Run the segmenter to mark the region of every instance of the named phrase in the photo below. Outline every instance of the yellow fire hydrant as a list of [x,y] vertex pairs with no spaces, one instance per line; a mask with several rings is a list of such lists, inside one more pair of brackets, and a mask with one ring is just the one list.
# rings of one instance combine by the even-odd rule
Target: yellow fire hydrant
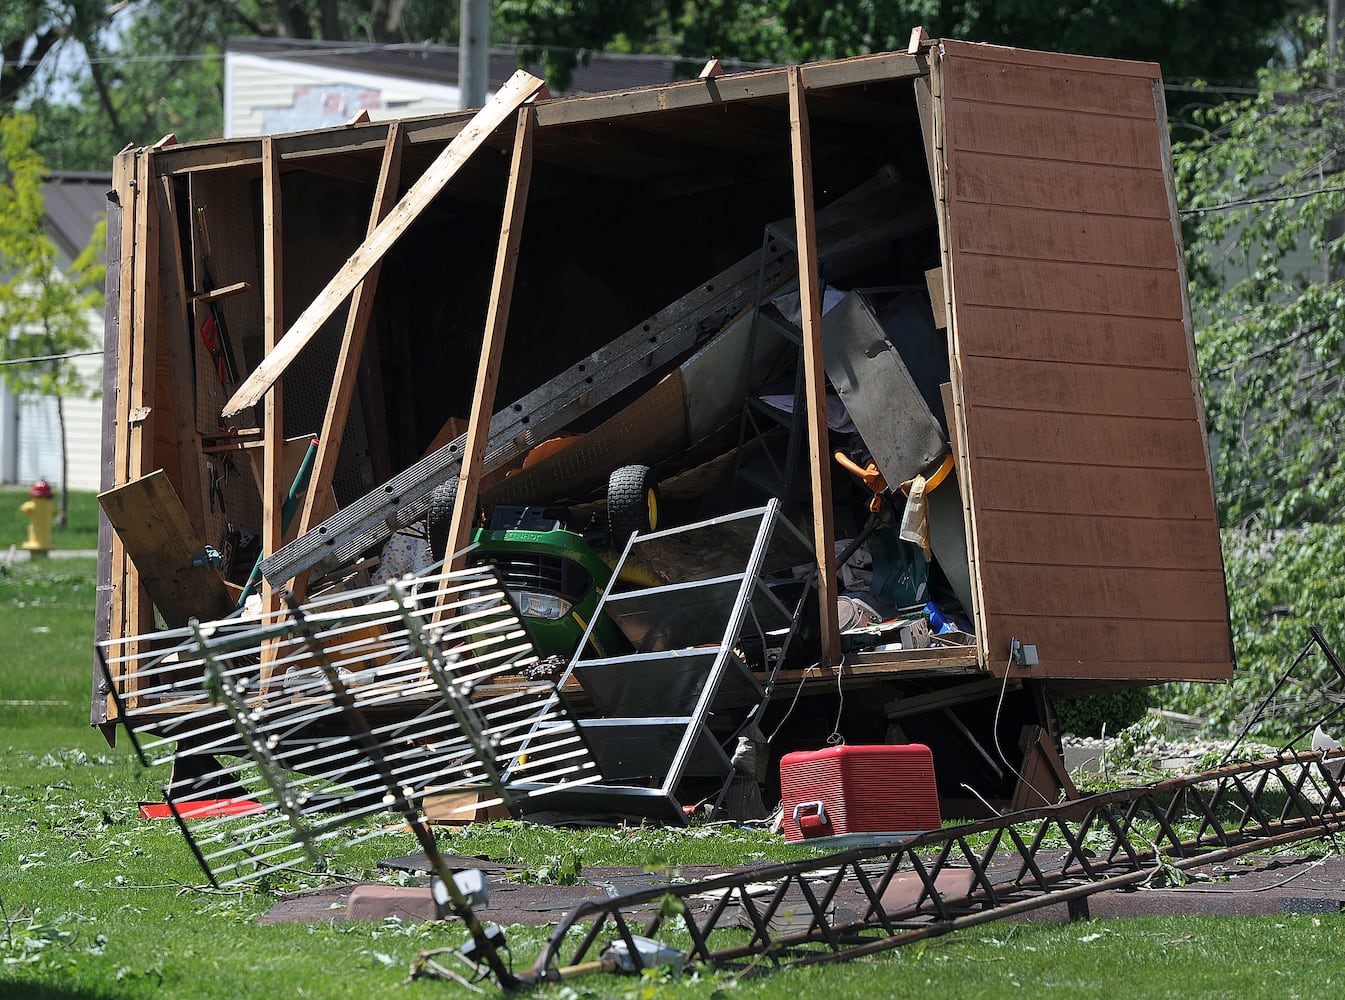
[[30,499],[23,503],[18,510],[30,519],[28,537],[21,547],[30,552],[33,557],[46,556],[53,547],[52,530],[54,510],[52,489],[46,481],[40,479],[34,484],[29,493]]

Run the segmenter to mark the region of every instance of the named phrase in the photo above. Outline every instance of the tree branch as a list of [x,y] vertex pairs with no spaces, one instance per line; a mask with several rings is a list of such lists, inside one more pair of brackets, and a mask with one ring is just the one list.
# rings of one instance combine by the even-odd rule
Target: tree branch
[[1181,210],[1180,214],[1184,216],[1197,215],[1205,213],[1258,204],[1299,200],[1321,194],[1345,192],[1345,186],[1319,188],[1287,195],[1273,195],[1262,197],[1236,200],[1209,206]]
[[3,46],[3,65],[0,69],[0,106],[7,107],[12,105],[20,92],[32,78],[46,54],[60,41],[66,37],[66,28],[62,25],[50,29],[37,35],[35,49],[24,58],[27,39],[18,39]]
[[1323,327],[1315,326],[1299,331],[1292,335],[1238,360],[1216,368],[1209,372],[1208,376],[1217,377],[1271,355],[1306,338],[1311,335],[1322,331]]

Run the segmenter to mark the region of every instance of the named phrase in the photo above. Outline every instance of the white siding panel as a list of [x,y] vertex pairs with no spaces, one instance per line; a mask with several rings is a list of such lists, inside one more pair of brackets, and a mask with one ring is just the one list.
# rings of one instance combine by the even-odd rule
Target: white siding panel
[[18,403],[19,425],[18,479],[20,484],[29,485],[40,479],[46,480],[54,489],[59,487],[61,476],[61,460],[59,424],[55,398],[29,395],[20,398]]
[[[95,492],[99,490],[102,431],[102,400],[93,395],[102,388],[102,314],[89,314],[94,343],[89,350],[99,353],[73,359],[71,363],[83,378],[86,395],[65,397],[64,405],[65,441],[68,457],[66,473],[70,489]],[[23,396],[17,402],[18,420],[17,484],[30,485],[38,479],[46,479],[55,489],[62,483],[60,422],[54,397]]]
[[297,131],[342,124],[363,108],[376,120],[445,113],[457,110],[460,96],[457,87],[356,72],[345,73],[329,67],[306,65],[301,62],[232,53],[227,56],[225,126],[226,138]]

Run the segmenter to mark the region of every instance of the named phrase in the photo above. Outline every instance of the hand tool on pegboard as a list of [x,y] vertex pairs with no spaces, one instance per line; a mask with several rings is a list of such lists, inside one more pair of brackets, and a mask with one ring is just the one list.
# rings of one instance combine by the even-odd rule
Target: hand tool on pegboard
[[220,303],[211,267],[212,251],[204,209],[198,207],[194,215],[194,222],[199,237],[200,289],[193,297],[197,304],[204,302],[208,310],[203,320],[198,316],[198,333],[203,346],[211,356],[218,379],[222,385],[232,386],[238,383],[238,371],[223,310]]

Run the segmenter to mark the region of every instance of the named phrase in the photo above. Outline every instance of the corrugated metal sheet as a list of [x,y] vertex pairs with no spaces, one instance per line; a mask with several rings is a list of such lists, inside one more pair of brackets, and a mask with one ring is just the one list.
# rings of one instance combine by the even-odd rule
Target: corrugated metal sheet
[[945,42],[941,63],[947,255],[952,281],[954,351],[960,374],[981,637],[991,666],[1002,671],[1012,636],[1037,646],[1041,662],[1031,676],[1056,678],[1183,679],[1228,677],[1232,670],[1227,599],[1207,453],[1193,372],[1189,313],[1165,169],[1166,144],[1158,67]]

